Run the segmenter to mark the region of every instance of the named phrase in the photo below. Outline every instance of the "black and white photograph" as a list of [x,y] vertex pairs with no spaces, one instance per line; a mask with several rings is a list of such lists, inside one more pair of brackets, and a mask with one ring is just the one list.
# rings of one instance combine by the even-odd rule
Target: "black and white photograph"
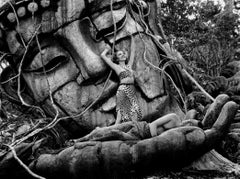
[[0,0],[0,179],[7,179],[142,179],[240,179],[240,0]]

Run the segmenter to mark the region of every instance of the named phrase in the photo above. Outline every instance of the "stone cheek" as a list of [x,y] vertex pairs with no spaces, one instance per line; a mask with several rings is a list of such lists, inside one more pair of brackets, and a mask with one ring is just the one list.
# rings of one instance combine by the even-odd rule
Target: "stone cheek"
[[157,97],[158,96],[162,96],[165,92],[162,79],[161,80],[161,75],[160,71],[156,70],[153,66],[158,67],[158,66],[160,62],[160,56],[158,55],[158,51],[150,38],[149,38],[144,35],[140,36],[136,35],[134,39],[135,39],[135,43],[137,44],[136,51],[135,60],[136,66],[134,70],[136,75],[135,76],[137,85],[139,86],[142,91],[149,99],[153,99]]
[[149,122],[157,119],[158,118],[170,113],[175,113],[180,117],[178,118],[183,119],[185,115],[184,114],[182,111],[182,110],[177,103],[177,101],[170,95],[166,95],[159,97],[156,98],[150,101],[143,98],[142,97],[141,93],[138,92],[137,95],[139,103],[139,105],[142,111],[143,119],[148,121]]
[[62,89],[57,91],[54,95],[54,99],[61,107],[65,109],[65,111],[69,113],[69,115],[77,114],[78,113],[82,111],[82,108],[81,99],[88,96],[82,96],[82,90],[80,86],[75,82],[71,82],[62,87]]
[[78,77],[79,71],[75,64],[72,60],[68,60],[70,61],[66,64],[59,67],[53,72],[48,73],[50,74],[44,74],[28,73],[24,73],[23,76],[34,95],[35,100],[38,102],[45,100],[49,95],[50,90],[53,93],[60,87],[65,84],[74,79]]
[[[62,88],[61,90],[57,91],[54,95],[54,101],[62,108],[60,109],[64,109],[67,114],[71,116],[77,121],[79,125],[87,129],[92,130],[96,127],[99,126],[99,127],[108,126],[114,123],[115,119],[113,114],[105,112],[100,111],[100,109],[90,109],[86,111],[85,111],[83,115],[79,116],[89,105],[96,100],[98,96],[101,92],[101,90],[99,86],[92,85],[81,87],[78,83],[74,81],[69,83],[63,87]],[[73,117],[76,116],[78,117]]]

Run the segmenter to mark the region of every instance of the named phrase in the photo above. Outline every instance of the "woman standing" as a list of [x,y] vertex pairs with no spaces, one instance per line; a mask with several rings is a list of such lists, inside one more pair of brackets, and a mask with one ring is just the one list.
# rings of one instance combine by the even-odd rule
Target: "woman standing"
[[101,56],[104,61],[113,69],[118,76],[120,81],[116,96],[116,105],[117,117],[115,125],[116,124],[117,124],[128,121],[137,121],[141,120],[142,116],[142,115],[138,102],[136,95],[136,91],[134,85],[134,74],[132,69],[133,59],[135,58],[130,58],[130,59],[127,65],[126,63],[128,56],[128,54],[126,50],[116,52],[116,58],[117,64],[112,61],[111,49],[106,49],[102,52]]

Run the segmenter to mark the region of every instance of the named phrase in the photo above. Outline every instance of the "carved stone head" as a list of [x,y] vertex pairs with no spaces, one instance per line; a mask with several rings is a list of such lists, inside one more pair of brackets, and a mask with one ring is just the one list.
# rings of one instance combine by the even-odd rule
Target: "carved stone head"
[[[164,85],[160,72],[153,68],[153,66],[159,66],[161,59],[161,49],[156,44],[154,37],[155,30],[153,24],[156,6],[154,2],[137,3],[137,1],[121,0],[73,0],[69,1],[65,0],[18,0],[6,3],[0,8],[1,36],[0,50],[6,49],[11,56],[8,60],[20,79],[18,85],[22,85],[20,93],[26,102],[35,104],[43,108],[46,113],[52,116],[56,115],[56,107],[59,112],[59,117],[69,116],[69,119],[65,121],[66,126],[76,125],[74,129],[81,129],[81,131],[88,131],[93,129],[97,126],[107,126],[115,123],[115,96],[118,85],[118,79],[114,73],[108,78],[110,70],[100,57],[100,53],[107,47],[112,46],[117,50],[127,49],[130,56],[132,50],[130,44],[135,43],[135,49],[133,69],[135,73],[135,77],[136,93],[139,99],[144,117],[149,116],[159,116],[172,108],[166,92],[166,82]],[[3,87],[8,88],[7,82]],[[145,7],[140,7],[142,3]],[[8,76],[6,72],[4,78]],[[131,36],[134,41],[131,41]]]

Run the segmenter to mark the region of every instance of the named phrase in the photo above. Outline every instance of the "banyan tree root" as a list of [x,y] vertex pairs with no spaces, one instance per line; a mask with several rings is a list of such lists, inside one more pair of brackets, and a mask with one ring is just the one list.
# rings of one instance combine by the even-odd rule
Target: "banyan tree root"
[[[154,171],[166,168],[181,168],[187,166],[207,152],[214,148],[215,144],[219,142],[227,130],[238,109],[238,105],[233,102],[227,102],[223,107],[216,121],[211,128],[205,131],[197,127],[192,126],[175,128],[167,131],[158,136],[149,139],[141,140],[130,140],[124,141],[120,140],[104,141],[94,141],[78,142],[56,154],[42,154],[35,162],[31,164],[31,169],[38,174],[48,178],[70,178],[74,179],[79,177],[84,178],[102,178],[125,177],[135,173],[140,174],[149,174]],[[237,165],[230,165],[230,162],[220,157],[216,152],[205,155],[206,162],[213,161],[215,164],[220,163],[228,163],[226,171],[230,171],[229,166],[233,168],[234,173],[240,173],[240,167]],[[223,170],[224,167],[220,166],[215,168],[217,170]]]
[[225,94],[220,94],[222,95],[217,96],[213,103],[212,103],[208,109],[206,114],[202,122],[204,127],[207,128],[211,128],[211,127],[215,121],[216,117],[216,115],[218,115],[220,111],[221,110],[223,105],[228,101],[229,101],[229,96]]
[[[193,162],[190,166],[185,169],[188,169],[202,171],[215,171],[227,173],[234,173],[238,175],[240,174],[240,167],[239,165],[232,162],[221,155],[214,150],[211,150],[211,151],[202,156],[197,160]],[[215,100],[210,106],[203,121],[203,126],[206,128],[210,128],[211,125],[212,127],[212,129],[223,131],[223,129],[219,130],[221,127],[219,126],[225,126],[226,128],[224,131],[225,134],[227,130],[231,132],[231,133],[227,135],[233,134],[233,130],[239,130],[238,128],[238,124],[232,124],[229,128],[222,124],[222,121],[224,124],[224,121],[218,120],[213,126],[212,125],[213,124],[215,119],[214,119],[218,114],[217,112],[221,110],[222,106],[229,100],[228,96],[224,94],[218,96]],[[223,108],[219,116],[219,119],[224,119],[228,114],[227,115],[229,108],[224,107],[226,108]]]

